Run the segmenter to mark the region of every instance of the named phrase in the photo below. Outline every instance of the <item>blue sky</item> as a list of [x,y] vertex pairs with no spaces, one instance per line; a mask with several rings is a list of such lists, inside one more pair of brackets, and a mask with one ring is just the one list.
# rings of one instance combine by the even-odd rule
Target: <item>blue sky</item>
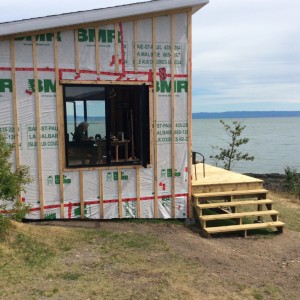
[[[300,0],[211,0],[209,4],[199,11],[193,17],[193,112],[213,112],[250,110],[300,110]],[[12,0],[0,2],[0,22],[15,20],[89,9],[139,2],[144,2],[137,0],[112,0],[108,1],[90,0],[63,0],[58,1]]]

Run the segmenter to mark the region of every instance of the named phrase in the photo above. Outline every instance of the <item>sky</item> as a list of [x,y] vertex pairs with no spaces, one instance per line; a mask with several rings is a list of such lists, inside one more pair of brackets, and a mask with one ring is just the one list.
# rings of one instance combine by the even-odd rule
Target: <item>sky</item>
[[[254,111],[277,110],[300,111],[300,0],[210,0],[210,3],[193,15],[193,112]],[[0,2],[0,22],[16,20],[98,8],[140,2],[144,2],[137,0],[111,0],[107,1],[93,0],[63,0],[58,1],[12,0]]]

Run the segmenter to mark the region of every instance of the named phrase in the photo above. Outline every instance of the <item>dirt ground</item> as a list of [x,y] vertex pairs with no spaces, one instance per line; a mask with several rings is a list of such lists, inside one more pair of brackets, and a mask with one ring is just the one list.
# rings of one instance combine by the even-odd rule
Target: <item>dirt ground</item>
[[[118,232],[129,232],[147,234],[151,234],[164,241],[173,253],[192,261],[206,270],[204,274],[199,274],[199,276],[206,276],[208,279],[205,285],[199,286],[199,291],[203,295],[208,295],[207,299],[222,299],[221,294],[220,297],[212,297],[219,290],[215,282],[227,283],[230,290],[230,285],[234,286],[238,283],[239,287],[250,287],[255,290],[264,291],[264,295],[258,294],[252,299],[300,299],[300,233],[287,230],[282,234],[274,234],[265,236],[259,235],[251,235],[246,238],[233,235],[218,237],[214,237],[207,239],[200,236],[200,232],[197,225],[190,226],[170,224],[117,222],[108,222],[97,223],[101,229]],[[87,227],[94,227],[96,223],[74,222],[69,224],[65,223],[56,225]],[[224,289],[224,285],[220,290]]]

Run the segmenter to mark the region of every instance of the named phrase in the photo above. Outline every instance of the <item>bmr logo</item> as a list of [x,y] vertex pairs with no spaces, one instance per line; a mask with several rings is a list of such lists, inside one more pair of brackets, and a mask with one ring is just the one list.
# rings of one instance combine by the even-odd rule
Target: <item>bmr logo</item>
[[[50,79],[42,79],[44,80],[39,79],[38,82],[38,91],[41,92],[48,93],[50,92],[55,93],[56,91],[56,82],[54,79],[53,81]],[[12,80],[10,79],[0,79],[0,93],[10,92],[11,94],[12,90]],[[28,79],[28,90],[35,92],[35,80],[33,79]]]
[[[78,41],[81,42],[95,42],[95,29],[79,29],[78,32]],[[113,43],[115,39],[115,30],[113,30],[99,29],[98,34],[98,40],[103,43]],[[118,42],[121,43],[120,31],[119,33],[118,31]]]
[[[39,78],[38,83],[38,92],[42,92],[47,93],[51,92],[55,93],[56,91],[56,83],[55,79],[53,82],[51,79],[47,79],[41,80]],[[33,79],[28,79],[28,88],[30,91],[35,92],[35,80]]]
[[[171,93],[171,89],[172,85],[171,81],[166,81],[162,80],[164,81],[157,81],[156,84],[156,90],[157,92],[166,93]],[[174,91],[177,93],[187,93],[188,89],[188,81],[184,80],[175,80],[174,83]]]
[[[36,41],[43,42],[50,42],[54,40],[54,34],[52,33],[45,33],[47,34],[42,34],[36,35]],[[24,41],[22,40],[28,41],[32,41],[32,36],[24,36],[26,37],[15,38],[15,40],[20,41]],[[57,34],[57,39],[60,43],[61,39],[61,34],[59,31]]]
[[8,92],[12,92],[12,80],[10,79],[0,79],[0,93]]

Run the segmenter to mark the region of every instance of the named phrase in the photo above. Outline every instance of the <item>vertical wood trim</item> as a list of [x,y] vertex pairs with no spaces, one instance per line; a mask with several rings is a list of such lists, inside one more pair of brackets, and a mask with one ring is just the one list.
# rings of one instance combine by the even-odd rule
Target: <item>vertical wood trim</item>
[[154,145],[153,138],[153,103],[154,88],[152,87],[153,88],[149,88],[149,120],[150,138],[150,164],[153,164],[153,156],[154,158],[153,150],[153,146],[151,145]]
[[60,182],[59,186],[60,194],[60,218],[64,219],[64,197],[63,164],[63,150],[62,143],[60,142],[63,138],[64,130],[63,132],[64,126],[64,125],[62,121],[63,119],[62,113],[63,109],[62,99],[60,91],[59,77],[59,73],[58,50],[58,45],[57,32],[55,32],[54,35],[54,55],[55,71],[56,93],[56,110],[58,130],[58,148],[59,166],[59,170]]
[[118,209],[119,213],[119,218],[122,219],[123,217],[122,200],[122,184],[121,173],[121,169],[119,168],[117,169],[118,175],[118,195],[119,205]]
[[100,75],[100,55],[99,38],[99,33],[98,35],[100,28],[101,27],[95,27],[95,53],[96,65],[96,69],[97,75]]
[[136,20],[134,20],[134,71],[137,72],[138,72],[138,65],[137,54],[138,50],[137,46],[138,42],[138,21]]
[[157,141],[157,102],[156,81],[156,70],[157,66],[156,57],[157,53],[156,48],[156,17],[152,17],[152,36],[153,58],[153,85],[154,89],[153,98],[153,129],[154,153],[154,218],[158,218],[158,160],[157,162],[158,157],[157,148],[158,148]]
[[[15,54],[14,39],[10,39],[10,52],[11,68],[12,88],[12,92],[13,112],[14,132],[15,138],[15,153],[16,167],[17,169],[20,165],[20,145],[19,147],[20,141],[19,137],[18,118],[18,112],[17,97],[16,88],[17,90],[16,83],[16,77]],[[22,201],[22,195],[21,191],[18,197],[18,202],[21,203]]]
[[80,181],[80,211],[81,219],[84,219],[84,184],[83,180],[84,182],[83,172],[81,169],[79,172],[80,179],[79,177]]
[[100,219],[104,219],[104,211],[103,194],[103,179],[102,170],[98,170],[99,184],[99,197],[100,213]]
[[188,59],[187,69],[188,75],[188,96],[187,102],[188,124],[188,151],[187,155],[188,159],[188,203],[189,205],[188,210],[188,214],[191,219],[193,211],[192,208],[192,203],[191,199],[192,189],[192,157],[191,159],[192,151],[192,13],[190,10],[187,15],[188,19],[188,53],[187,51]]
[[75,29],[74,32],[74,40],[75,56],[75,72],[78,74],[80,72],[79,59],[79,53],[78,36],[78,29]]
[[119,54],[118,47],[119,49],[118,40],[118,23],[115,23],[115,72],[118,73],[119,71]]
[[40,212],[40,218],[43,219],[44,217],[44,205],[43,184],[43,176],[42,159],[41,138],[40,129],[41,125],[40,120],[40,103],[38,85],[37,55],[36,38],[34,34],[32,37],[33,63],[34,69],[34,82],[35,104],[36,123],[37,139],[37,145],[38,167],[38,178],[39,190]]
[[175,195],[175,83],[174,76],[175,72],[174,68],[175,68],[174,64],[175,60],[174,52],[175,40],[174,17],[174,14],[172,14],[171,17],[171,126],[172,130],[171,143],[171,152],[172,184],[172,207],[171,211],[172,215],[172,218],[175,218],[176,214],[175,207],[176,202]]
[[136,212],[137,210],[137,218],[141,218],[140,201],[140,168],[138,167],[136,167],[136,196],[137,200],[135,201],[137,201],[136,206],[137,204]]

